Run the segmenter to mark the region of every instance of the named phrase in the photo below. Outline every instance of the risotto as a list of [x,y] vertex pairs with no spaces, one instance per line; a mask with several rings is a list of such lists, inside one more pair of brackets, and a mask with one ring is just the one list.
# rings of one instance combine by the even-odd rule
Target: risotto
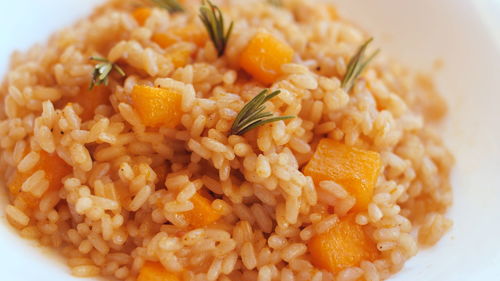
[[253,1],[224,0],[211,2],[159,0],[153,1],[111,0],[96,9],[91,16],[54,34],[46,44],[38,45],[23,53],[15,53],[1,87],[0,134],[0,181],[10,200],[4,207],[7,220],[25,238],[34,240],[61,253],[75,277],[105,276],[108,280],[147,281],[307,281],[384,280],[396,272],[422,247],[435,244],[452,225],[444,215],[453,198],[448,176],[454,161],[435,128],[446,113],[446,105],[427,76],[409,70],[378,54],[367,34],[340,16],[330,3],[309,0]]

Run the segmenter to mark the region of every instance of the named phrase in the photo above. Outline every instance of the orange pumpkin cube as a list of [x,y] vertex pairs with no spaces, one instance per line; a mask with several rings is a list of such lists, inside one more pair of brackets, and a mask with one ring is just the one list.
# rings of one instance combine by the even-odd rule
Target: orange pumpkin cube
[[77,103],[82,107],[83,112],[79,115],[83,122],[93,119],[95,114],[95,109],[100,105],[110,105],[110,101],[109,98],[111,93],[109,89],[103,85],[99,85],[89,90],[86,88],[82,89],[78,95],[71,97],[64,97],[56,103],[56,108],[61,108],[65,106],[69,103]]
[[8,186],[9,192],[14,195],[16,195],[20,193],[22,184],[29,178],[30,174],[28,173],[21,173],[16,171],[11,181]]
[[171,32],[184,41],[191,42],[195,44],[200,47],[204,46],[204,45],[208,39],[206,30],[201,26],[199,26],[195,24],[188,24],[188,25],[180,27],[173,28],[172,27]]
[[151,38],[153,42],[157,43],[160,47],[165,48],[166,48],[180,41],[180,37],[179,39],[177,36],[170,33],[155,33]]
[[171,60],[173,64],[176,68],[183,67],[188,64],[190,57],[191,54],[189,50],[176,50],[169,53],[164,56],[168,58]]
[[140,7],[142,8],[138,8],[133,11],[132,15],[135,19],[139,25],[143,25],[148,18],[150,17],[151,13],[151,9],[144,7]]
[[208,38],[205,30],[198,26],[194,24],[190,24],[182,27],[174,27],[170,28],[167,32],[163,33],[156,33],[152,36],[152,40],[164,49],[178,42],[190,42],[195,44],[199,47],[202,47],[204,45]]
[[340,18],[337,10],[334,5],[328,4],[327,3],[326,9],[330,18],[330,19],[334,20],[338,20]]
[[12,195],[22,197],[25,202],[32,207],[38,204],[39,199],[26,192],[21,191],[22,184],[35,172],[42,169],[45,173],[45,178],[49,181],[49,186],[46,192],[58,190],[63,186],[62,179],[72,172],[72,167],[69,165],[55,153],[51,154],[44,151],[39,151],[40,157],[38,162],[30,171],[21,173],[17,171],[8,187],[9,190]]
[[204,227],[211,224],[219,219],[221,215],[219,212],[212,208],[210,200],[204,197],[197,192],[190,200],[194,206],[192,210],[183,213],[186,220],[190,225],[198,228],[200,227]]
[[39,168],[44,170],[46,179],[49,181],[49,190],[59,190],[63,186],[62,179],[73,171],[73,168],[69,165],[55,153],[51,154],[46,153],[45,151],[40,151],[40,159],[37,165]]
[[181,108],[182,94],[172,89],[157,88],[143,85],[135,85],[132,92],[132,97],[133,105],[141,118],[144,125],[154,127],[164,126],[170,128],[176,127],[180,121],[182,113]]
[[361,261],[366,260],[373,261],[378,257],[379,253],[375,244],[365,232],[362,226],[355,223],[355,215],[350,215],[342,219],[326,232],[315,236],[308,242],[308,249],[310,253],[313,264],[318,267],[332,272],[337,273],[348,267],[358,266]]
[[317,186],[323,180],[331,180],[336,182],[343,186],[356,200],[356,204],[353,208],[353,211],[365,210],[372,199],[374,187],[376,183],[380,170],[381,162],[379,153],[356,148],[328,139],[321,139],[313,156],[304,169],[304,175],[311,176]]
[[13,195],[18,199],[20,198],[28,207],[32,208],[36,207],[39,201],[40,200],[31,194],[32,193],[26,192],[22,192],[21,189],[23,183],[30,177],[31,173],[25,173],[15,172],[14,177],[8,186],[8,189],[12,195]]
[[100,105],[111,105],[109,98],[111,93],[108,87],[102,86],[98,86],[90,90],[85,89],[81,94],[74,97],[71,101],[78,104],[83,107],[83,111],[80,116],[82,119],[82,121],[85,121],[93,119],[95,112],[96,107]]
[[169,272],[165,269],[161,263],[157,262],[153,262],[147,261],[142,267],[137,278],[137,281],[181,281],[175,274]]
[[260,32],[253,37],[241,54],[239,62],[242,68],[260,82],[264,84],[272,84],[281,74],[281,66],[292,61],[294,53],[293,49],[285,43],[268,33]]

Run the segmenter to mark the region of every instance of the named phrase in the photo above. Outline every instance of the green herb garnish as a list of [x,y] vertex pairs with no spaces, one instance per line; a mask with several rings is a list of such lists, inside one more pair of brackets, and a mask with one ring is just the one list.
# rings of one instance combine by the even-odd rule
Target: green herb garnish
[[282,0],[268,0],[267,2],[272,5],[276,6],[277,7],[283,7],[283,5]]
[[267,101],[278,95],[282,91],[277,90],[269,94],[269,88],[262,91],[245,105],[239,113],[236,118],[232,126],[230,131],[231,135],[242,135],[251,130],[255,128],[263,125],[269,123],[275,122],[281,120],[285,120],[295,118],[295,116],[281,116],[273,117],[272,118],[273,114],[269,112],[263,112],[266,108],[264,104]]
[[171,13],[179,12],[183,12],[184,10],[184,9],[177,0],[152,0],[152,2],[158,6],[167,10]]
[[233,23],[232,21],[226,33],[225,30],[224,18],[220,9],[209,0],[204,0],[202,4],[199,9],[199,16],[205,26],[210,37],[214,45],[217,50],[219,57],[223,55],[225,51],[227,43],[231,34],[233,27]]
[[126,76],[124,70],[116,64],[111,62],[105,58],[99,57],[90,57],[90,60],[101,62],[94,66],[94,70],[92,76],[92,80],[89,87],[90,91],[94,86],[103,84],[108,86],[108,77],[113,69],[117,72],[122,76]]
[[367,47],[373,40],[373,38],[369,38],[364,44],[360,46],[356,54],[351,58],[347,67],[347,70],[342,81],[341,86],[348,93],[354,85],[356,81],[367,65],[379,52],[381,50],[376,50],[374,53],[367,57],[365,56],[365,52]]

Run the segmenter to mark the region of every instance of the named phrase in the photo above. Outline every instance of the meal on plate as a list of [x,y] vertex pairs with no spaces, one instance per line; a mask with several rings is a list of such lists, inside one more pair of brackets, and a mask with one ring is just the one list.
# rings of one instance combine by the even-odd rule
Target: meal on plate
[[7,220],[25,238],[38,240],[40,244],[58,250],[76,277],[103,276],[109,280],[146,281],[311,281],[384,280],[399,270],[421,247],[435,244],[452,224],[443,214],[453,201],[449,177],[454,160],[435,128],[446,113],[446,105],[428,76],[411,71],[389,60],[364,31],[340,16],[333,5],[322,1],[298,0],[268,1],[110,0],[73,26],[57,32],[46,43],[14,55],[1,87],[0,134],[1,181],[10,202],[4,208]]

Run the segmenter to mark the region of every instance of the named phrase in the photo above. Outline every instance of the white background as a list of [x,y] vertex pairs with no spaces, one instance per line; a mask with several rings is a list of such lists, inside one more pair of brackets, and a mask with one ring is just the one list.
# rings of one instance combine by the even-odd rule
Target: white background
[[[421,70],[431,70],[432,63],[437,59],[444,59],[444,67],[436,74],[438,86],[449,102],[450,113],[443,132],[447,142],[457,158],[457,164],[453,176],[455,203],[449,214],[455,222],[452,230],[436,247],[422,251],[405,266],[392,280],[428,280],[432,281],[479,280],[500,280],[500,0],[418,0],[337,0],[342,14],[358,23],[373,35],[385,54]],[[44,42],[52,32],[73,22],[90,11],[92,6],[101,0],[32,0],[14,1],[0,0],[0,73],[4,72],[10,53],[15,49],[24,49],[36,42]],[[13,281],[46,281],[72,280],[66,266],[52,258],[48,250],[33,248],[31,242],[22,240],[4,223],[3,215],[0,211],[0,280]],[[0,205],[5,202],[5,197],[1,196]]]

